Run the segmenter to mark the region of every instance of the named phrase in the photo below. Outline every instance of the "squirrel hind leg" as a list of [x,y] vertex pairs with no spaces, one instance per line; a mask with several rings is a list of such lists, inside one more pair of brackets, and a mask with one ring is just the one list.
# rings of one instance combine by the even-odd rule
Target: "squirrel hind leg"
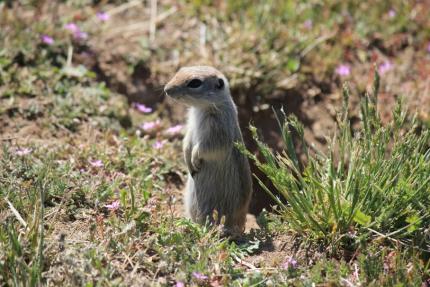
[[223,226],[221,229],[220,233],[220,237],[223,238],[227,238],[232,241],[239,243],[241,243],[245,241],[246,237],[244,234],[244,229],[240,227],[236,226],[232,227]]
[[235,213],[235,214],[231,216],[227,216],[225,224],[223,229],[222,234],[234,239],[239,237],[244,233],[245,229],[246,218],[247,210],[248,209],[244,208]]

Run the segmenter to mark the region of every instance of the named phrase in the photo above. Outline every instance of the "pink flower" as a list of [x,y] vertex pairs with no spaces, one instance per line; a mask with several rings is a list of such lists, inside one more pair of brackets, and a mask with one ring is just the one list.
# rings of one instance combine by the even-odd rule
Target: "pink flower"
[[16,150],[15,153],[18,156],[24,156],[30,154],[32,151],[32,149],[28,148],[20,148]]
[[309,30],[310,29],[312,29],[313,25],[313,21],[311,19],[307,19],[309,20],[306,20],[303,24],[304,27]]
[[185,287],[185,284],[183,282],[179,281],[177,281],[175,285],[175,287]]
[[145,131],[153,130],[154,129],[160,126],[161,122],[160,120],[155,120],[157,121],[146,122],[141,125],[140,124],[140,128],[144,130]]
[[384,61],[382,64],[380,64],[378,68],[378,72],[382,75],[386,73],[387,72],[392,69],[393,66],[389,60]]
[[338,66],[335,71],[339,76],[346,76],[350,75],[350,69],[349,65],[343,64],[342,64]]
[[47,35],[42,35],[41,38],[42,42],[48,45],[51,45],[55,43],[53,42],[55,42],[53,38]]
[[205,275],[201,273],[197,272],[192,272],[192,276],[199,280],[204,280],[208,279],[208,276]]
[[354,270],[353,275],[355,279],[355,280],[359,280],[359,269],[357,264],[355,262],[354,265]]
[[397,14],[395,10],[394,9],[390,9],[388,13],[389,18],[394,18]]
[[108,21],[110,17],[110,15],[108,13],[104,12],[97,12],[96,14],[97,18],[101,21]]
[[120,201],[118,200],[116,200],[111,203],[112,204],[105,205],[106,208],[112,211],[114,211],[118,209],[119,209],[120,205]]
[[167,140],[160,141],[158,140],[153,144],[153,148],[156,149],[160,149],[166,144]]
[[80,40],[84,40],[88,38],[88,33],[81,31],[79,31],[74,34],[74,38]]
[[81,31],[81,29],[74,23],[69,23],[64,26],[66,30],[71,31],[69,32],[73,33],[74,38],[78,40],[84,40],[88,38],[88,34],[85,32]]
[[133,107],[137,109],[139,111],[143,113],[148,113],[152,112],[152,108],[148,107],[143,104],[135,103],[133,103]]
[[73,33],[76,33],[80,31],[80,28],[74,23],[68,23],[63,27],[67,30]]
[[181,124],[177,125],[171,127],[167,129],[166,129],[165,133],[171,135],[179,134],[183,128],[183,125],[179,125]]
[[100,160],[90,160],[89,162],[91,166],[98,168],[99,167],[103,167],[103,162]]
[[286,261],[282,264],[283,269],[289,270],[287,269],[293,269],[297,268],[298,263],[297,262],[294,258],[290,257],[288,257]]

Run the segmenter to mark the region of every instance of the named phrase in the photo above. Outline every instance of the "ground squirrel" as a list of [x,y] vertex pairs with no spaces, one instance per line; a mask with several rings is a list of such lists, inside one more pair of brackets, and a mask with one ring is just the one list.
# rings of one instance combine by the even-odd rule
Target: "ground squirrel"
[[[186,164],[189,172],[185,195],[185,205],[188,215],[195,222],[204,223],[208,220],[219,225],[221,217],[225,215],[225,227],[227,232],[236,234],[243,232],[252,191],[252,179],[248,159],[233,145],[237,142],[243,143],[242,135],[239,127],[236,107],[231,97],[228,81],[224,75],[215,68],[207,66],[182,67],[165,87],[164,91],[170,97],[191,107],[188,116],[187,130],[183,143],[183,148]],[[218,215],[218,221],[213,218],[214,210]]]

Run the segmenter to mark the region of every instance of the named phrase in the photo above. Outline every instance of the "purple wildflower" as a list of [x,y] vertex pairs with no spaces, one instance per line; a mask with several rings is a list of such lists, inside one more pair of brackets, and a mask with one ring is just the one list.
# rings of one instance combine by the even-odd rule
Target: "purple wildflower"
[[89,162],[91,166],[99,168],[97,167],[103,167],[103,162],[100,160],[90,160]]
[[177,281],[175,285],[175,287],[185,287],[185,284],[183,282],[179,281]]
[[192,272],[192,276],[197,279],[200,280],[204,280],[208,279],[208,276],[205,275],[201,273],[197,272]]
[[119,209],[120,205],[120,204],[119,200],[116,200],[111,203],[112,204],[105,205],[106,208],[112,211],[114,211],[118,209]]
[[183,128],[183,125],[179,125],[181,124],[177,125],[171,127],[167,129],[166,129],[165,133],[171,135],[179,134]]
[[304,27],[309,30],[310,29],[312,29],[313,25],[313,21],[311,19],[307,19],[303,24]]
[[146,122],[141,125],[140,124],[140,128],[144,130],[145,131],[153,130],[154,129],[160,126],[161,123],[160,120],[155,120],[157,121]]
[[156,149],[160,149],[166,144],[167,140],[160,141],[158,140],[153,144],[153,148]]
[[395,10],[394,9],[390,9],[388,13],[389,18],[394,18],[397,14]]
[[30,154],[32,151],[32,149],[28,148],[20,148],[16,150],[15,153],[18,156],[24,156]]
[[152,108],[145,106],[144,104],[134,103],[133,106],[134,107],[139,111],[143,113],[148,113],[152,112]]
[[104,12],[97,12],[96,14],[97,18],[101,21],[108,21],[110,17],[110,15],[108,13]]
[[382,64],[380,64],[378,68],[378,72],[382,75],[386,73],[387,72],[392,69],[393,66],[389,60],[384,61]]
[[68,23],[63,27],[67,30],[73,33],[76,33],[80,31],[80,28],[74,23]]
[[336,69],[335,72],[340,76],[346,76],[350,75],[350,69],[349,65],[344,64],[340,64]]
[[47,35],[42,35],[41,38],[42,42],[48,45],[51,45],[55,43],[53,42],[55,42],[53,38]]
[[84,40],[88,38],[88,34],[87,33],[82,31],[79,26],[72,22],[65,25],[64,28],[70,32],[73,33],[74,38],[78,40]]
[[290,257],[288,257],[286,261],[282,264],[283,269],[287,270],[289,269],[293,269],[297,268],[298,263],[297,262],[294,258]]
[[78,32],[74,33],[74,38],[80,40],[84,40],[88,38],[88,33],[81,31],[76,31]]

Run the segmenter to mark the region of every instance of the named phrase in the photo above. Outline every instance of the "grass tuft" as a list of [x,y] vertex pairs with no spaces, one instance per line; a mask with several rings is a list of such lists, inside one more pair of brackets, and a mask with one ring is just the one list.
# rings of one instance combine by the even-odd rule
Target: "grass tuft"
[[264,160],[247,154],[270,179],[276,188],[276,195],[272,192],[258,179],[263,188],[272,195],[281,208],[280,212],[287,223],[296,231],[304,235],[334,243],[345,237],[362,238],[383,238],[398,244],[418,248],[424,252],[430,252],[427,229],[430,223],[430,211],[425,207],[430,205],[430,162],[428,158],[429,153],[430,131],[426,128],[420,129],[416,121],[407,119],[399,101],[393,113],[393,120],[384,126],[378,116],[376,104],[379,86],[379,76],[376,72],[372,93],[362,98],[361,105],[361,126],[354,130],[349,120],[348,113],[349,90],[344,86],[342,110],[338,117],[338,127],[326,154],[318,152],[311,154],[304,144],[306,158],[304,165],[299,162],[293,139],[293,130],[304,143],[303,127],[294,116],[286,116],[281,126],[286,149],[279,153],[275,153],[259,139],[256,128],[250,127]]

